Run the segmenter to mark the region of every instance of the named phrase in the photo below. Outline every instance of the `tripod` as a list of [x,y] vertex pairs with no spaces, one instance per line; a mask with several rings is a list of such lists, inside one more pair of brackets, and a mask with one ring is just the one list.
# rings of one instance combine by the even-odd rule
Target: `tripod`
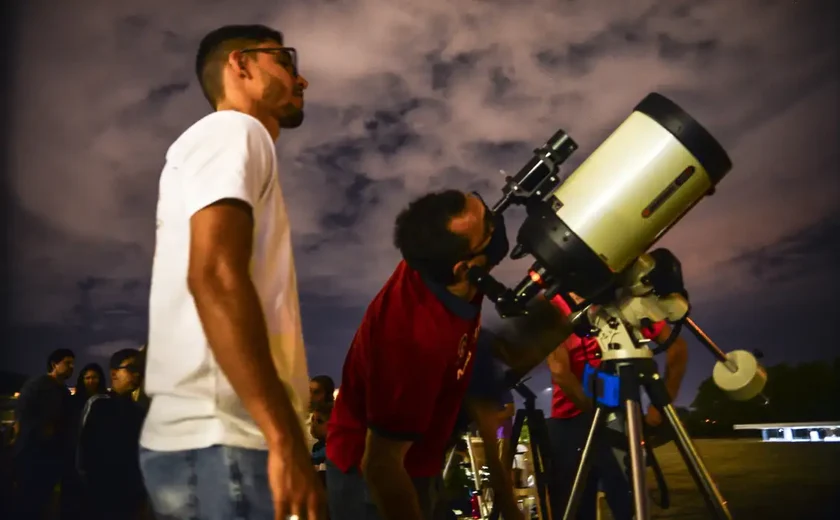
[[606,426],[606,416],[610,410],[623,410],[626,422],[626,431],[629,443],[630,475],[636,520],[648,520],[649,512],[642,433],[641,388],[644,388],[652,403],[663,415],[673,432],[676,445],[714,518],[732,520],[725,501],[712,479],[671,403],[668,393],[651,357],[627,357],[603,361],[598,372],[588,366],[584,378],[584,388],[597,403],[595,413],[581,457],[570,496],[564,512],[564,520],[570,520],[575,517],[586,479],[590,468],[593,446]]
[[[505,468],[511,467],[521,435],[523,426],[527,420],[529,432],[529,445],[533,460],[535,485],[540,518],[546,520],[552,520],[551,498],[552,476],[550,445],[547,428],[543,411],[536,407],[536,396],[523,382],[516,385],[513,389],[524,398],[524,406],[516,412],[510,440],[507,460],[505,460]],[[497,504],[494,504],[488,520],[499,520],[500,512]]]

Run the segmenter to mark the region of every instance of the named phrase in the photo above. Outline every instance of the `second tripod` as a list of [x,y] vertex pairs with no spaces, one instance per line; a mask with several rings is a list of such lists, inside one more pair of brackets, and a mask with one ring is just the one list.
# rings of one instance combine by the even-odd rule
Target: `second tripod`
[[654,360],[647,358],[630,358],[626,359],[603,361],[598,370],[588,366],[584,375],[584,388],[597,403],[596,409],[563,518],[569,520],[575,518],[590,466],[594,443],[599,441],[609,411],[615,410],[626,422],[626,432],[629,443],[630,477],[636,520],[646,520],[650,517],[642,432],[641,388],[644,388],[653,405],[661,412],[674,434],[674,441],[703,497],[713,518],[731,520],[731,516],[724,499],[717,488],[672,405],[663,381],[658,374]]
[[[512,467],[513,459],[517,449],[523,429],[527,425],[529,436],[528,441],[532,464],[538,516],[541,520],[549,520],[553,519],[551,494],[552,482],[552,459],[547,428],[543,411],[536,407],[536,395],[521,381],[514,387],[515,391],[521,395],[524,401],[524,407],[518,410],[516,414],[509,443],[508,458],[504,461],[506,469]],[[500,516],[500,509],[494,505],[488,520],[497,520]]]

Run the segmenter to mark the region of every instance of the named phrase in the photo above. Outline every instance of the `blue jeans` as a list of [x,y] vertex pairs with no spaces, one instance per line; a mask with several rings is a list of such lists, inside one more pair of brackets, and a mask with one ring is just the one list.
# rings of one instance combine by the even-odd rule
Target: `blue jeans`
[[[327,490],[330,520],[381,520],[378,510],[371,497],[366,483],[363,477],[358,471],[354,470],[344,473],[327,458],[326,467]],[[412,478],[413,482],[423,516],[427,520],[434,520],[442,484],[440,478]]]
[[274,511],[267,473],[267,451],[255,450],[216,445],[208,448],[184,451],[164,452],[140,449],[140,464],[146,488],[157,520],[274,520]]

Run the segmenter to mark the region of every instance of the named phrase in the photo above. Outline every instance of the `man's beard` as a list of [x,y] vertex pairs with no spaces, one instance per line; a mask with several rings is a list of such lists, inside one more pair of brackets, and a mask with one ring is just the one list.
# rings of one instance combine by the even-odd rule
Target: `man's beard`
[[278,121],[281,128],[292,129],[301,126],[304,120],[304,113],[302,108],[299,108],[291,104],[289,104],[285,107],[284,114],[278,117]]
[[[298,107],[291,103],[288,103],[280,109],[276,117],[279,123],[280,128],[292,129],[299,127],[303,123],[304,117],[303,109]],[[278,79],[264,72],[263,73],[267,80],[268,85],[264,98],[270,102],[276,99],[285,97],[287,90],[284,84]]]

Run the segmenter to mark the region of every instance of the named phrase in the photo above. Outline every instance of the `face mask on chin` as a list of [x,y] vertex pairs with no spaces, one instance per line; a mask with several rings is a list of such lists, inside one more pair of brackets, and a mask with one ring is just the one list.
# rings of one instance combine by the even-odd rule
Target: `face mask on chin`
[[488,243],[482,253],[486,256],[487,260],[486,269],[488,272],[500,264],[505,258],[509,251],[509,242],[507,236],[505,223],[503,215],[499,214],[493,214],[489,206],[483,200],[477,192],[472,193],[481,200],[485,207],[486,211],[493,223],[494,230]]
[[504,219],[503,215],[494,215],[494,231],[488,244],[484,250],[487,260],[487,269],[488,271],[499,265],[505,258],[509,251],[509,242],[507,237]]

